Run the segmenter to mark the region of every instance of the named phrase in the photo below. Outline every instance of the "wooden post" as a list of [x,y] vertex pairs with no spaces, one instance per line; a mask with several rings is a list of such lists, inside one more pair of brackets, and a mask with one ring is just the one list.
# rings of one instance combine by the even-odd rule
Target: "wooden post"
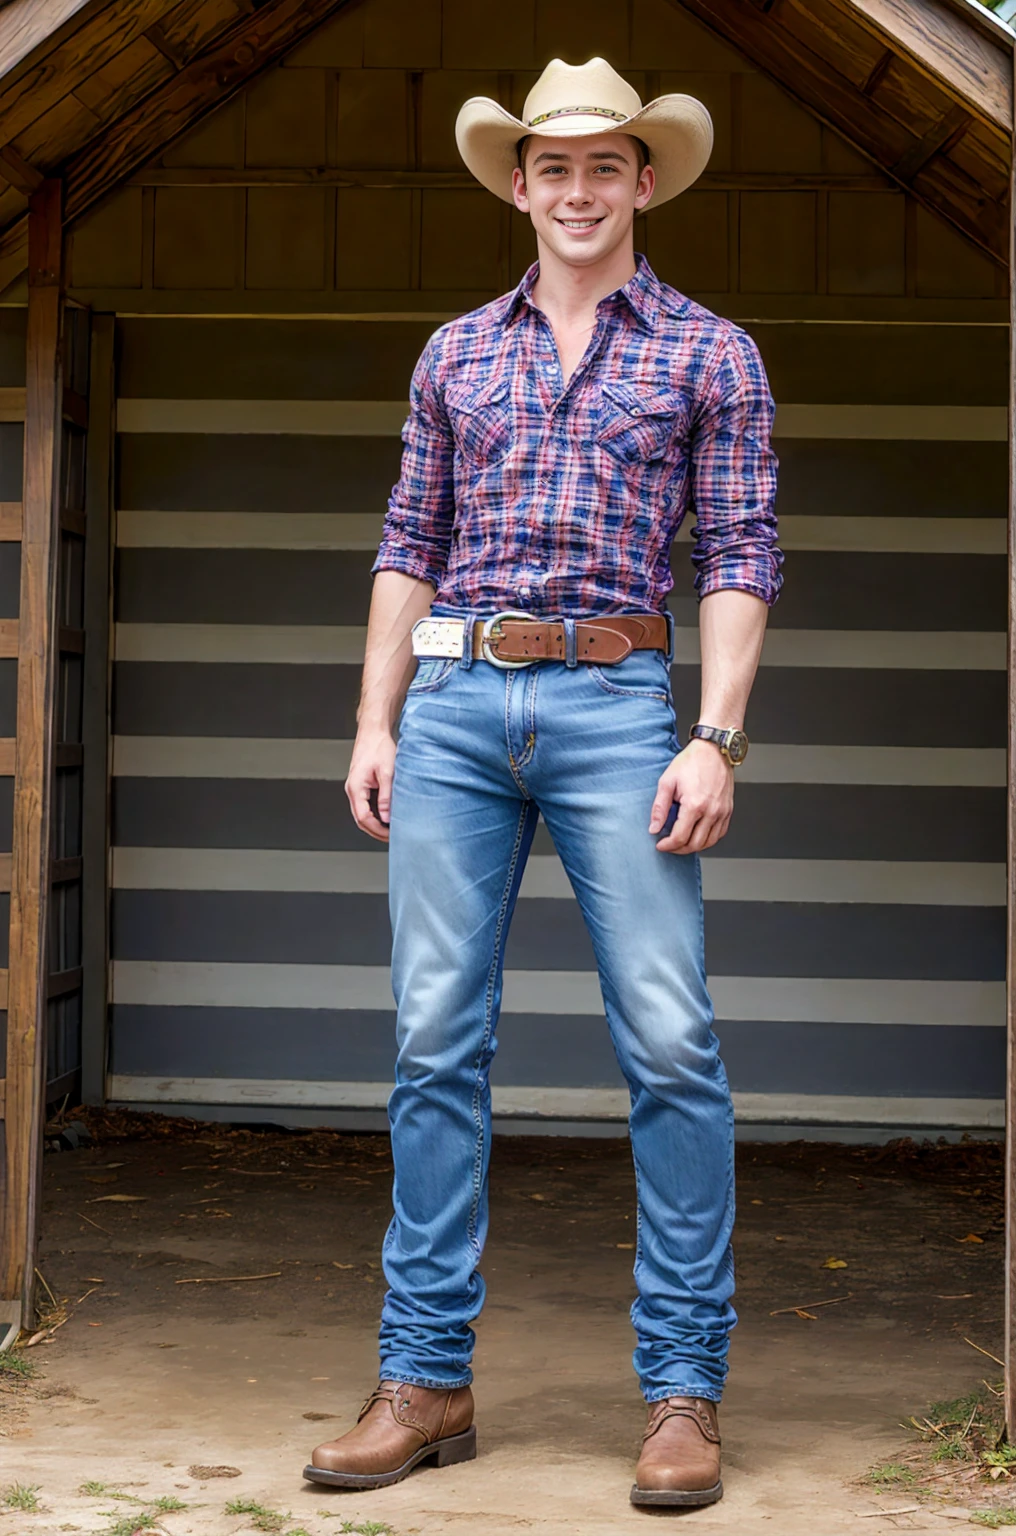
[[1016,221],[1016,125],[1015,121],[1011,147],[1009,220],[1010,248],[1009,273],[1010,309],[1009,444],[1008,568],[1008,658],[1007,807],[1007,956],[1006,973],[1007,1053],[1005,1174],[1006,1225],[1005,1268],[1004,1406],[1007,1433],[1010,1443],[1016,1443],[1016,975],[1016,931],[1016,720]]
[[0,1253],[0,1295],[21,1307],[21,1326],[31,1325],[45,1093],[48,879],[53,771],[54,701],[56,674],[56,578],[59,543],[59,469],[62,429],[62,383],[60,350],[62,254],[62,186],[58,180],[47,180],[30,200],[25,430],[16,751],[13,824],[7,1050],[6,1185]]

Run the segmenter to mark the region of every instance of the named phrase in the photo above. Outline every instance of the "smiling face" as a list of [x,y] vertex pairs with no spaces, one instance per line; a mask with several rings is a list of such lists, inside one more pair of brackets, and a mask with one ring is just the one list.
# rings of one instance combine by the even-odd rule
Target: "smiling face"
[[513,195],[517,207],[530,215],[540,244],[569,265],[591,266],[612,256],[625,241],[630,242],[634,216],[651,198],[656,179],[651,166],[643,165],[635,138],[614,131],[591,136],[550,138],[533,135],[524,146],[524,168],[513,173]]

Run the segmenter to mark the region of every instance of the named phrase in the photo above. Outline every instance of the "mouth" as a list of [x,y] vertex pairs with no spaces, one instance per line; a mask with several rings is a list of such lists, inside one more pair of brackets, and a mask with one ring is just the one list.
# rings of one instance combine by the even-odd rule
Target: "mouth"
[[593,218],[573,219],[555,219],[561,227],[571,232],[581,234],[598,227],[603,221],[606,215]]

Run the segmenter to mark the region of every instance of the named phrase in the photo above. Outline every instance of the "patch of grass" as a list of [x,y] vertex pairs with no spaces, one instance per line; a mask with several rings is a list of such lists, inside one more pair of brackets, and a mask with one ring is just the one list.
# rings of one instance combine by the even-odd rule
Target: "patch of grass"
[[989,1467],[1001,1467],[1005,1469],[1013,1468],[1016,1464],[1016,1445],[1005,1443],[993,1450],[982,1452],[981,1461]]
[[970,1515],[970,1522],[990,1528],[996,1528],[1016,1525],[1016,1509],[1000,1510],[976,1511]]
[[974,1390],[960,1397],[932,1404],[928,1411],[928,1418],[933,1422],[940,1425],[955,1424],[965,1424],[972,1416],[978,1416],[983,1407],[983,1394],[978,1390]]
[[969,1459],[970,1452],[966,1441],[960,1436],[953,1436],[946,1439],[937,1439],[932,1446],[930,1454],[932,1461],[937,1463],[950,1460],[964,1460]]
[[[372,1521],[365,1521],[358,1523],[345,1519],[338,1529],[341,1536],[366,1536],[396,1536],[393,1530],[388,1524]],[[298,1536],[298,1533],[288,1533],[288,1536]]]
[[80,1485],[77,1491],[81,1495],[88,1497],[99,1497],[106,1496],[110,1491],[107,1486],[101,1482],[95,1481],[86,1481]]
[[898,1462],[888,1462],[872,1468],[868,1475],[868,1480],[877,1487],[899,1487],[911,1484],[916,1481],[916,1474],[910,1467]]
[[253,1526],[260,1531],[271,1532],[281,1532],[292,1517],[289,1513],[284,1514],[259,1504],[253,1500],[237,1498],[228,1502],[225,1507],[225,1513],[233,1515],[248,1515]]
[[38,1499],[39,1485],[26,1485],[16,1482],[4,1488],[0,1494],[4,1505],[11,1509],[18,1509],[29,1512],[37,1512],[40,1507]]
[[38,1374],[38,1366],[32,1361],[27,1359],[16,1350],[0,1352],[0,1384],[10,1381],[31,1379]]
[[137,1532],[150,1529],[158,1524],[156,1516],[148,1510],[140,1510],[135,1513],[126,1514],[116,1519],[107,1527],[101,1536],[136,1536]]

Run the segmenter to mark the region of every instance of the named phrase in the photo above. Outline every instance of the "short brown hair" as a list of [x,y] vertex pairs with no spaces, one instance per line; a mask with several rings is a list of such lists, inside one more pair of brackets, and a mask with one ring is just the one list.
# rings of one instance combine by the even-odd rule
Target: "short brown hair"
[[[639,138],[633,135],[628,135],[636,145],[638,160],[638,174],[650,163],[650,152],[648,146]],[[524,160],[526,147],[534,135],[524,135],[518,142],[517,146],[518,166],[525,174],[525,165]]]

